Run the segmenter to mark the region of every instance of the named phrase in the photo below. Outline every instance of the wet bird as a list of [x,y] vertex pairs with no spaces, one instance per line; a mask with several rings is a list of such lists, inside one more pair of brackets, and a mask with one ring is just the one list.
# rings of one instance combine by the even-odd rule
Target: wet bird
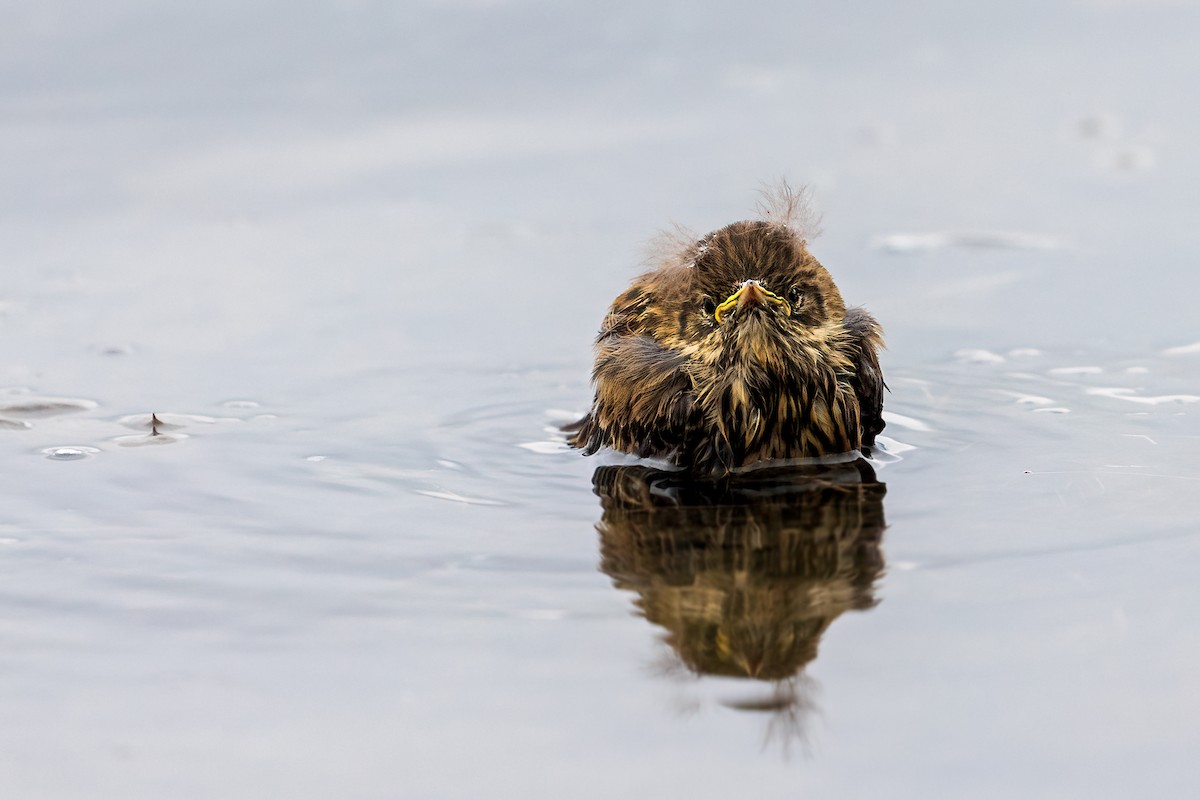
[[655,457],[697,472],[728,472],[760,461],[824,456],[870,448],[881,430],[884,383],[878,358],[883,332],[874,318],[862,308],[848,308],[827,269],[807,250],[806,196],[785,186],[765,197],[759,219],[732,223],[701,238],[675,236],[661,250],[653,266],[613,302],[596,340],[593,376],[595,395],[590,412],[568,429],[571,444],[589,455],[604,447],[643,457]]

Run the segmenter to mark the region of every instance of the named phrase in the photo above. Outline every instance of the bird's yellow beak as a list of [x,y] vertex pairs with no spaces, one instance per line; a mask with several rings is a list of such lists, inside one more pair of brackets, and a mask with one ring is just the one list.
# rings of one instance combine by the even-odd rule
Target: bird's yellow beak
[[756,280],[750,280],[743,283],[737,291],[721,303],[715,310],[713,317],[718,324],[722,323],[722,317],[735,308],[750,307],[757,305],[766,306],[773,303],[787,310],[788,304],[784,299],[765,289]]

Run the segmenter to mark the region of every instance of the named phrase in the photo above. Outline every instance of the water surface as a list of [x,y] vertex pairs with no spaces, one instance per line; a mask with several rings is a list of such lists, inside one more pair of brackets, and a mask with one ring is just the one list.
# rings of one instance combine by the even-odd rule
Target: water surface
[[[0,476],[9,495],[0,523],[0,791],[9,798],[614,796],[1069,797],[1195,794],[1197,615],[1200,401],[1196,208],[1195,11],[1185,4],[1086,2],[816,8],[777,3],[754,13],[729,7],[496,3],[210,4],[197,9],[131,2],[101,9],[73,2],[6,9],[0,60],[3,280],[0,294]],[[825,233],[811,244],[852,303],[866,304],[887,328],[888,426],[883,448],[866,467],[780,479],[712,505],[617,457],[583,458],[563,448],[555,426],[587,407],[591,339],[608,303],[638,270],[645,241],[673,221],[703,232],[752,213],[757,187],[782,175],[812,185]]]

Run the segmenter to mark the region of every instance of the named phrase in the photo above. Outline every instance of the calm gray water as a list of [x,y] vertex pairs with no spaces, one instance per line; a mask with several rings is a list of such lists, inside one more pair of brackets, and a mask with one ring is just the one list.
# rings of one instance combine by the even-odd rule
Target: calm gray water
[[[1198,8],[1167,0],[881,4],[736,3],[354,2],[158,4],[0,3],[0,478],[6,491],[0,541],[0,796],[15,798],[514,798],[689,797],[1105,798],[1197,796],[1200,557],[1200,326],[1197,322]],[[609,302],[638,271],[645,241],[674,221],[702,232],[752,214],[758,188],[783,176],[812,187],[826,233],[811,244],[851,302],[867,305],[888,329],[889,429],[871,481],[856,473],[818,491],[789,480],[733,505],[649,511],[632,501],[665,479],[564,451],[554,426],[588,406],[591,339]]]

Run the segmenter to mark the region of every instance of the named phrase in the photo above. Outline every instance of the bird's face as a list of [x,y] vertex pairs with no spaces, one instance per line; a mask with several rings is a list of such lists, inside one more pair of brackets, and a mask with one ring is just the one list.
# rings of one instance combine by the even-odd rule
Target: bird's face
[[828,360],[828,343],[840,333],[846,306],[830,275],[791,230],[764,222],[738,222],[707,235],[688,250],[682,266],[666,271],[656,292],[659,308],[656,339],[702,363],[727,366],[756,364],[771,371],[807,361]]

